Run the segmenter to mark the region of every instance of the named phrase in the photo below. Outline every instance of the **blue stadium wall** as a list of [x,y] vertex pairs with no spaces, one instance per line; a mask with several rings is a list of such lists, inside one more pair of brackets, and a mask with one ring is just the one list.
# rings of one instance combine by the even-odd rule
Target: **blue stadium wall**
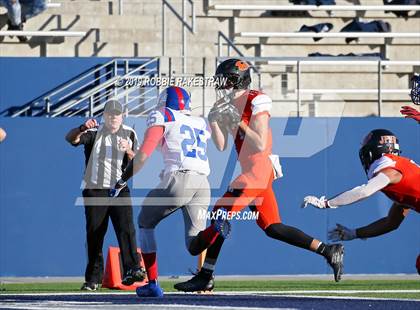
[[111,58],[100,57],[96,58],[64,58],[60,57],[48,58],[34,58],[0,57],[0,111],[13,106],[20,106],[30,101],[77,76],[82,73],[96,66],[99,66],[113,59]]
[[[82,275],[86,261],[83,207],[74,205],[80,194],[81,178],[83,174],[83,149],[70,146],[64,140],[65,133],[82,122],[81,118],[46,119],[42,118],[1,118],[0,123],[8,132],[7,140],[0,145],[0,175],[1,179],[0,196],[0,276],[69,276]],[[364,134],[374,128],[382,127],[392,130],[399,136],[404,155],[419,161],[419,126],[410,120],[382,118],[346,118],[341,120],[335,137],[331,146],[308,158],[282,157],[285,176],[274,184],[282,218],[285,223],[299,227],[312,235],[324,240],[328,229],[339,223],[353,227],[366,224],[386,215],[391,203],[383,194],[377,194],[364,202],[334,210],[300,209],[300,202],[306,194],[335,194],[367,181],[358,159],[359,143]],[[253,221],[233,222],[233,236],[225,243],[217,269],[218,274],[322,274],[330,272],[323,259],[313,254],[267,238]],[[420,252],[420,216],[412,211],[398,230],[387,235],[365,241],[358,240],[346,243],[346,256],[345,269],[347,273],[415,273],[415,258]],[[196,261],[187,254],[184,243],[184,229],[181,213],[177,213],[163,221],[157,229],[160,271],[162,275],[179,275],[187,273],[188,268],[195,269]],[[151,188],[158,183],[158,173],[162,165],[160,154],[155,153],[146,167],[134,178],[132,195],[138,197],[143,196],[147,188]],[[211,143],[209,156],[213,171],[210,180],[216,196],[225,189],[225,184],[221,184],[228,163],[229,151],[223,153],[217,152]],[[274,133],[274,152],[283,153],[289,146],[281,142],[288,136],[281,136],[284,119],[272,119],[272,125]],[[145,126],[145,119],[127,119],[127,123],[134,126],[141,137]],[[297,133],[300,119],[289,119],[286,129],[290,137]],[[306,119],[316,127],[328,131],[330,119]],[[105,247],[117,244],[113,229],[109,227]],[[139,213],[139,206],[135,206],[135,214]],[[304,146],[310,141],[301,141]]]
[[[0,145],[0,276],[78,276],[83,274],[86,261],[84,208],[75,204],[81,193],[80,189],[84,160],[82,147],[74,148],[65,142],[64,137],[68,130],[81,124],[82,118],[3,118],[0,124],[8,133],[7,140]],[[365,182],[366,177],[358,159],[358,151],[362,137],[373,128],[388,128],[399,136],[404,155],[420,162],[420,128],[414,121],[396,118],[295,119],[275,119],[271,121],[274,134],[274,153],[281,154],[285,177],[273,183],[283,222],[298,227],[317,238],[326,240],[328,229],[339,223],[352,227],[364,225],[386,215],[392,202],[383,195],[377,194],[365,201],[336,210],[301,209],[300,204],[304,195],[313,194],[330,196]],[[253,221],[233,222],[233,233],[223,248],[217,268],[217,274],[323,274],[331,272],[322,258],[315,255],[268,238]],[[110,58],[0,58],[0,110],[24,104],[97,64],[105,63]],[[345,273],[415,273],[415,260],[420,251],[420,215],[412,211],[398,230],[387,235],[364,241],[359,240],[346,243]],[[196,267],[196,258],[189,257],[184,244],[184,229],[181,213],[177,212],[162,222],[157,229],[160,275],[181,275]],[[210,142],[209,150],[212,172],[210,179],[215,197],[223,193],[229,180],[239,171],[229,166],[230,151],[219,153]],[[132,196],[143,197],[147,190],[158,183],[158,175],[162,165],[160,154],[155,153],[145,168],[134,178]],[[141,138],[145,127],[145,119],[126,119],[129,125],[133,125]],[[110,223],[104,248],[118,243]],[[305,150],[312,150],[307,157],[294,157]],[[140,207],[136,204],[134,212],[138,214]]]

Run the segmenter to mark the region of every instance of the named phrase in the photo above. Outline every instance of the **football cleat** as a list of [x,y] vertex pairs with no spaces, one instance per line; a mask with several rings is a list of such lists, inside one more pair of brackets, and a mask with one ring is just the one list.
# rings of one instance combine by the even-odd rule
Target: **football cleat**
[[81,290],[84,291],[97,291],[99,288],[99,284],[91,282],[86,282],[82,285]]
[[332,245],[327,245],[326,253],[325,257],[328,263],[332,268],[334,273],[334,278],[336,282],[339,282],[343,273],[343,269],[344,267],[343,263],[344,259],[344,246],[341,244],[330,244]]
[[174,288],[177,290],[187,292],[210,291],[212,291],[214,287],[214,276],[210,273],[204,270],[202,270],[195,274],[194,277],[187,281],[174,284]]
[[162,289],[159,285],[157,281],[152,281],[147,284],[136,288],[136,293],[138,297],[154,297],[161,298],[165,295]]
[[135,269],[131,269],[126,272],[122,281],[122,284],[127,286],[131,285],[136,282],[140,282],[144,280],[146,276],[146,271],[143,269],[145,268],[139,268]]

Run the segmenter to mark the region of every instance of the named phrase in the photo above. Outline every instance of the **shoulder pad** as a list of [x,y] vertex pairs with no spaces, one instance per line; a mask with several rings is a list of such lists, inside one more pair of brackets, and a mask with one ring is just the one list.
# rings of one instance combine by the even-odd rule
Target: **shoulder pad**
[[385,155],[380,158],[374,161],[369,168],[368,174],[368,178],[370,179],[377,173],[383,169],[390,167],[395,167],[396,163],[393,159]]
[[148,115],[146,123],[147,123],[147,127],[159,126],[164,125],[164,117],[161,110],[155,110],[151,112]]
[[251,104],[252,114],[255,115],[262,112],[270,112],[270,111],[272,107],[272,101],[270,97],[262,93],[260,93],[252,99]]
[[149,113],[147,120],[147,125],[148,127],[157,126],[164,126],[165,124],[166,123],[175,121],[175,116],[172,110],[168,108],[164,108],[159,110],[155,110]]

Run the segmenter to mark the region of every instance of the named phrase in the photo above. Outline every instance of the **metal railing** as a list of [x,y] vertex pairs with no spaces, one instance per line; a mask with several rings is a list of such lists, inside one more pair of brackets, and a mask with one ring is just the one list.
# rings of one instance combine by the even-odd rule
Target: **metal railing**
[[[311,94],[315,95],[330,94],[377,94],[377,101],[378,116],[381,116],[383,99],[382,94],[409,94],[409,89],[383,89],[382,83],[383,75],[383,68],[387,66],[397,65],[404,66],[420,66],[420,61],[390,61],[384,60],[374,57],[323,57],[320,59],[315,59],[310,57],[302,58],[296,58],[288,57],[284,58],[278,57],[245,57],[244,60],[260,63],[264,63],[268,65],[281,65],[296,66],[297,82],[295,91],[297,98],[296,105],[298,118],[300,115],[300,108],[302,101],[302,94]],[[339,65],[354,66],[375,66],[377,74],[377,87],[372,89],[323,89],[319,88],[313,89],[306,89],[302,87],[302,67],[311,65],[324,66],[335,66]]]
[[13,30],[9,30],[7,31],[0,31],[0,36],[26,36],[30,37],[34,36],[39,37],[84,37],[87,33],[83,31],[35,31]]
[[[409,100],[408,93],[408,85],[398,88],[392,84],[392,88],[384,88],[384,74],[411,76],[420,66],[420,61],[387,61],[374,57],[245,57],[237,56],[259,68],[259,74],[266,78],[285,74],[293,74],[293,84],[283,84],[283,77],[281,87],[274,85],[270,89],[274,93],[268,92],[274,102],[282,102],[296,106],[297,116],[303,116],[303,104],[307,104],[337,101],[353,101],[357,98],[363,102],[373,102],[377,107],[377,115],[381,116],[384,102]],[[100,115],[106,101],[111,98],[115,98],[125,105],[128,114],[134,116],[146,115],[153,108],[158,94],[158,87],[154,86],[124,85],[119,82],[132,78],[140,80],[144,77],[158,76],[162,72],[170,72],[168,78],[174,77],[171,73],[172,59],[168,61],[168,70],[160,68],[159,58],[153,58],[145,61],[131,70],[126,59],[119,59],[125,68],[117,68],[115,59],[85,74],[34,100],[31,105],[26,106],[12,116],[24,115],[27,110],[35,110],[27,115],[38,116],[95,116]],[[209,92],[209,88],[204,84],[200,86],[186,86],[194,92],[194,110],[200,109],[200,115],[205,116],[210,102],[215,94]],[[340,74],[345,73],[349,83],[344,80],[340,83],[332,83],[331,88],[326,88],[327,82],[324,78],[335,73]],[[369,84],[373,88],[367,88],[359,82],[360,87],[351,88],[347,86],[340,88],[341,84],[347,85],[354,82],[362,75],[369,74]],[[196,65],[202,59],[202,71],[196,71],[194,77],[206,77],[206,58],[199,58],[195,60]],[[89,88],[85,88],[79,82],[84,82],[83,77],[89,75],[93,80]],[[303,76],[307,74],[315,74],[315,78],[311,78],[305,89]],[[351,94],[350,98],[330,96],[338,94]],[[381,98],[385,94],[394,94],[398,96],[390,98]],[[230,57],[221,57],[216,60],[222,61]],[[214,75],[214,70],[210,70],[209,77]],[[391,71],[390,66],[398,66]],[[316,78],[321,75],[323,79]],[[200,90],[202,97],[200,101]],[[279,95],[275,93],[282,91]]]
[[61,7],[61,3],[53,3],[49,1],[46,5],[48,9],[49,8],[57,8]]
[[275,11],[420,11],[420,5],[319,5],[321,6],[313,5],[258,5],[236,4],[228,5],[230,4],[217,4],[209,7],[209,9],[216,10],[241,11],[247,10],[250,11],[268,11],[266,10]]
[[[90,117],[101,114],[105,104],[110,98],[122,101],[128,113],[139,109],[143,110],[135,115],[143,115],[147,109],[144,105],[152,99],[156,99],[157,95],[149,97],[147,96],[151,91],[156,91],[156,87],[144,87],[138,83],[144,77],[148,77],[152,75],[158,75],[158,58],[153,58],[132,70],[121,76],[117,75],[95,88],[83,94],[79,99],[50,112],[51,117],[64,116],[71,116],[83,114]],[[132,86],[128,86],[123,82],[133,77],[136,82]],[[155,64],[151,69],[147,67]]]
[[397,33],[387,32],[350,32],[328,33],[321,33],[299,32],[240,32],[235,35],[241,37],[264,38],[420,38],[420,32],[401,32]]
[[[196,26],[195,17],[195,10],[194,3],[192,0],[182,0],[182,15],[180,15],[172,5],[166,0],[162,0],[162,56],[166,56],[166,21],[167,23],[166,16],[166,12],[165,7],[168,7],[173,14],[177,17],[177,19],[181,21],[182,25],[182,47],[181,51],[182,61],[182,73],[185,74],[187,70],[187,29],[190,33],[195,34],[195,24]],[[187,1],[191,7],[191,24],[187,23],[186,10],[186,5]]]
[[123,15],[124,0],[119,0],[119,15]]
[[[37,98],[11,114],[11,118],[23,115],[55,117],[60,116],[71,116],[80,115],[91,116],[100,113],[106,101],[112,98],[120,99],[127,106],[127,110],[133,111],[141,108],[148,93],[141,86],[138,82],[144,77],[148,77],[158,75],[159,71],[159,58],[141,58],[137,59],[115,59],[108,62],[83,74],[47,93]],[[136,82],[130,85],[121,82],[131,78]],[[141,102],[137,105],[136,101]]]

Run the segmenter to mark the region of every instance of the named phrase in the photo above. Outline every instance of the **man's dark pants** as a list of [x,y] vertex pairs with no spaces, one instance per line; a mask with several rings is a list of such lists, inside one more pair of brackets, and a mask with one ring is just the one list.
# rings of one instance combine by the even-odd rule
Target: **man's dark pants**
[[[99,283],[102,281],[103,267],[103,258],[102,251],[104,239],[110,217],[117,237],[119,245],[124,272],[130,269],[139,267],[139,260],[136,247],[135,232],[130,194],[128,188],[125,188],[120,194],[118,198],[108,198],[108,189],[87,189],[83,190],[83,195],[85,203],[85,208],[88,260],[85,273],[85,282]],[[118,201],[119,197],[124,199],[122,206]],[[118,205],[110,205],[116,201]]]

